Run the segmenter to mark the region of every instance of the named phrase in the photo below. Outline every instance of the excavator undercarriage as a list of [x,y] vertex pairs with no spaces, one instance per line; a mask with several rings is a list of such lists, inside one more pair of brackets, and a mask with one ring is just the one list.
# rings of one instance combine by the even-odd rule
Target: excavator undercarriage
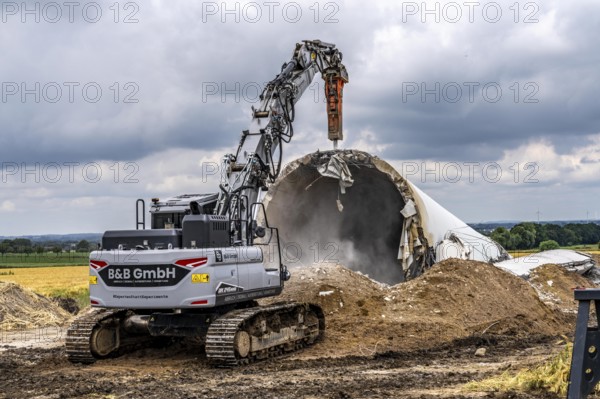
[[298,303],[280,303],[264,306],[253,305],[228,311],[223,314],[184,313],[170,314],[159,312],[146,315],[140,315],[125,309],[96,309],[77,318],[67,331],[66,348],[68,358],[71,362],[89,364],[99,359],[118,356],[133,350],[159,343],[170,337],[188,337],[204,343],[207,358],[211,364],[220,367],[232,367],[288,353],[312,344],[322,337],[325,329],[325,322],[322,310],[317,305]]

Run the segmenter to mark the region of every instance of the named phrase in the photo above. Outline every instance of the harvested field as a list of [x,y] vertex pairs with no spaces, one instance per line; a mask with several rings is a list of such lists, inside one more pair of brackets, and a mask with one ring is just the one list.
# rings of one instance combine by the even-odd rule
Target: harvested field
[[12,282],[31,289],[34,291],[47,296],[53,296],[57,293],[64,292],[75,291],[88,288],[88,284],[89,266],[67,266],[63,267],[51,267],[23,268],[1,269],[0,282]]
[[37,293],[56,300],[63,308],[67,309],[71,312],[76,309],[83,308],[89,305],[89,295],[88,284],[89,266],[69,266],[65,267],[50,267],[1,269],[0,282],[12,282],[28,288]]

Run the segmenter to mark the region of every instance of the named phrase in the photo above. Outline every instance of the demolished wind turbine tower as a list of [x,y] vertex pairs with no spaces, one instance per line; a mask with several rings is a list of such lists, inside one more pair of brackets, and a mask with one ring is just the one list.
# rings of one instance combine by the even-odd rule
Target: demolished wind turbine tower
[[432,264],[448,258],[456,258],[495,262],[511,258],[506,251],[493,240],[477,232],[444,208],[403,177],[388,163],[365,152],[354,150],[311,153],[289,164],[271,188],[264,201],[271,222],[280,228],[284,242],[297,246],[298,261],[303,264],[338,261],[350,268],[367,273],[376,280],[391,284],[419,275]]

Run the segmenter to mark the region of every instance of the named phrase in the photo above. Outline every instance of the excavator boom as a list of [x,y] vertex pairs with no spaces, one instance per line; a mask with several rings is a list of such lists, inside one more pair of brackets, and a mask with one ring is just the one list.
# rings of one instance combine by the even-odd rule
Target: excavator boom
[[[342,54],[335,45],[317,40],[306,40],[297,44],[291,60],[284,64],[280,73],[266,85],[261,94],[259,107],[252,108],[252,121],[249,129],[242,132],[239,146],[235,154],[229,154],[224,157],[221,178],[221,191],[215,211],[217,215],[226,215],[234,213],[236,219],[241,219],[239,198],[245,198],[248,204],[262,201],[260,191],[275,180],[279,174],[283,154],[282,145],[290,142],[294,135],[293,124],[295,116],[295,105],[312,82],[316,73],[320,72],[324,81],[328,127],[328,137],[337,148],[337,142],[343,139],[342,126],[342,104],[344,84],[348,82],[348,74],[342,62]],[[244,234],[240,238],[244,243]]]

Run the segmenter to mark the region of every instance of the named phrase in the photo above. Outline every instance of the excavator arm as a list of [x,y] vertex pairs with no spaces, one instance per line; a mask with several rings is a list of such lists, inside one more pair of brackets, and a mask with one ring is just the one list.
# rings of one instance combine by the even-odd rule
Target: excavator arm
[[[228,154],[223,158],[219,199],[215,208],[215,215],[229,215],[232,220],[246,220],[248,207],[262,199],[261,190],[266,190],[267,185],[275,180],[279,174],[283,155],[283,143],[289,143],[294,135],[293,124],[295,116],[295,104],[310,85],[316,73],[320,72],[325,82],[325,90],[328,124],[328,138],[333,141],[335,149],[338,141],[343,139],[342,128],[342,98],[344,84],[348,82],[348,75],[345,67],[342,63],[342,54],[334,45],[316,40],[307,40],[297,44],[291,60],[283,65],[280,73],[266,85],[260,96],[260,106],[252,108],[252,121],[249,129],[242,132],[240,143],[235,154]],[[244,246],[246,234],[238,234]]]

